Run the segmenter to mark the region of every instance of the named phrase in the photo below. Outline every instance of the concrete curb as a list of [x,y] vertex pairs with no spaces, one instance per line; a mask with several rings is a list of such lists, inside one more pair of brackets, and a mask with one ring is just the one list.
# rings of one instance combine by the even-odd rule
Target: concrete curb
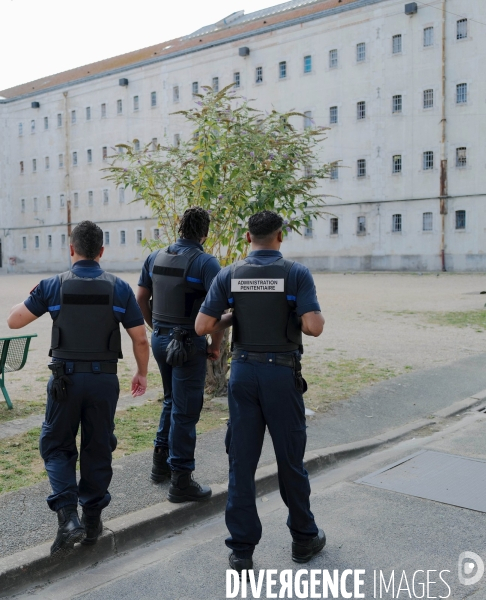
[[[213,495],[207,503],[174,504],[163,502],[109,521],[104,524],[104,532],[95,546],[89,547],[80,546],[70,555],[61,559],[52,559],[49,554],[51,542],[28,549],[0,560],[0,597],[4,597],[23,588],[48,581],[52,577],[68,574],[169,534],[177,534],[178,530],[194,524],[201,520],[221,513],[226,505],[227,493],[227,485],[216,484],[212,486]],[[316,473],[343,460],[350,459],[370,452],[388,443],[395,442],[439,421],[456,415],[474,407],[486,399],[486,389],[475,395],[457,402],[427,419],[422,419],[394,429],[372,438],[305,453],[304,459],[306,468],[310,474]],[[278,479],[276,462],[258,469],[256,475],[257,497],[278,489]]]

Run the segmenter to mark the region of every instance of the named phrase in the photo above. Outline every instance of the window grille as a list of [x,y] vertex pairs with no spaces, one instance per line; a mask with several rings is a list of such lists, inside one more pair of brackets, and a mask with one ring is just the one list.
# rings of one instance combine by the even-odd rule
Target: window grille
[[357,62],[361,62],[365,61],[366,57],[366,44],[364,43],[358,43],[356,47],[356,58]]
[[428,89],[423,91],[423,105],[424,109],[432,108],[434,104],[434,93],[433,89]]
[[364,159],[359,159],[357,162],[357,176],[358,178],[365,177],[366,175],[366,160]]
[[464,230],[466,227],[466,211],[464,210],[457,210],[459,211],[455,211],[455,226],[456,230]]
[[401,173],[402,171],[402,156],[400,155],[396,155],[394,156],[393,157],[393,165],[392,172],[395,173]]
[[334,217],[330,219],[330,234],[333,235],[337,235],[339,231],[339,223],[338,218],[334,218]]
[[431,27],[424,28],[423,46],[426,47],[433,46],[434,42],[434,28],[432,27]]
[[393,54],[397,54],[402,52],[402,36],[403,35],[399,34],[398,35],[394,35],[392,39],[392,52]]
[[310,73],[312,70],[312,56],[309,55],[304,57],[304,73]]
[[465,168],[467,165],[467,148],[465,147],[461,147],[456,149],[456,167],[461,168]]
[[336,68],[338,65],[338,49],[334,49],[329,51],[329,68]]
[[423,153],[423,170],[430,170],[434,168],[434,155],[433,151],[427,151]]
[[402,95],[394,95],[393,97],[392,108],[392,112],[395,113],[401,113],[402,111]]
[[424,212],[423,215],[423,231],[432,231],[433,227],[433,213],[431,212]]
[[357,103],[357,119],[360,120],[365,119],[366,115],[366,105],[365,101],[361,101]]
[[456,36],[458,40],[467,38],[468,36],[467,23],[467,19],[461,19],[457,21],[457,23]]
[[395,232],[401,232],[402,230],[402,215],[400,214],[396,214],[392,215],[392,231]]

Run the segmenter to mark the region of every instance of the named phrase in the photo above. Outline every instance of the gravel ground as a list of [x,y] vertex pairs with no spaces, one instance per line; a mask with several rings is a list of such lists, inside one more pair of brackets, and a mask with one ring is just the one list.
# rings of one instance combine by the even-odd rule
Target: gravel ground
[[[478,294],[486,288],[486,277],[480,274],[379,274],[367,273],[349,274],[315,274],[319,299],[326,322],[325,333],[318,339],[306,338],[307,355],[319,359],[324,356],[329,360],[365,358],[382,367],[391,367],[402,373],[406,366],[415,370],[430,368],[485,351],[485,334],[470,327],[461,328],[430,324],[425,313],[441,311],[464,311],[483,308],[486,297]],[[5,321],[12,305],[23,300],[43,275],[0,275],[0,336],[24,333],[38,333],[38,338],[33,340],[27,365],[22,372],[7,375],[8,389],[13,399],[44,399],[45,382],[49,372],[46,367],[50,335],[51,320],[47,315],[17,333],[9,330]],[[135,369],[128,336],[124,332],[123,345],[126,358],[122,361],[131,370]],[[121,277],[125,279],[136,289],[138,273],[121,273]],[[151,369],[157,370],[155,362],[151,359]]]

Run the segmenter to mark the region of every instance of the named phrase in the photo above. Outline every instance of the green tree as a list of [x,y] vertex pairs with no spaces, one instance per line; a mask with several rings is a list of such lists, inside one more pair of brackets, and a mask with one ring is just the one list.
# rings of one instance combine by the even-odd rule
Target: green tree
[[[330,166],[319,161],[319,148],[325,138],[324,129],[308,122],[303,129],[293,124],[306,118],[297,112],[280,113],[274,110],[266,112],[253,108],[246,99],[236,96],[229,86],[216,93],[210,88],[203,88],[205,93],[196,95],[194,108],[176,113],[182,115],[192,133],[191,138],[176,145],[147,146],[138,152],[133,144],[120,144],[106,177],[118,186],[133,189],[137,200],[147,204],[159,223],[160,239],[146,243],[151,249],[174,242],[177,238],[179,218],[187,207],[198,205],[210,211],[212,223],[205,249],[217,257],[223,266],[246,255],[248,247],[245,239],[246,225],[251,214],[263,210],[275,210],[286,219],[287,232],[293,230],[300,234],[300,230],[324,213],[325,199],[318,189],[320,180],[328,177]],[[222,353],[221,364],[209,364],[208,381],[214,393],[224,393],[228,354]]]

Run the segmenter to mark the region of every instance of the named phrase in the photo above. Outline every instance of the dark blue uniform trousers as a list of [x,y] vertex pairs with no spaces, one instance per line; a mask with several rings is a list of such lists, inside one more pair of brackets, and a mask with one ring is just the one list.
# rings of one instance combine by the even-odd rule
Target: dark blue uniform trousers
[[159,426],[154,443],[155,447],[169,448],[169,457],[168,462],[172,470],[181,471],[194,471],[195,467],[194,457],[196,441],[196,425],[199,419],[203,403],[207,355],[206,348],[207,344],[205,336],[191,338],[196,348],[196,353],[180,367],[172,367],[166,363],[166,349],[172,339],[172,331],[168,334],[159,334],[156,326],[152,335],[152,349],[154,357],[158,364],[162,379],[164,391],[164,401]]
[[[64,402],[57,402],[52,399],[51,393],[52,375],[47,387],[47,401],[46,412],[40,438],[40,450],[53,492],[47,499],[49,507],[55,511],[67,505],[76,505],[78,501],[88,515],[97,515],[108,505],[111,499],[108,488],[112,478],[112,459],[114,419],[119,393],[119,382],[116,374],[75,373],[68,376],[73,384],[67,386],[68,399]],[[78,485],[76,479],[76,463],[79,456],[75,440],[81,425],[80,464],[81,477]]]
[[242,352],[243,357],[232,361],[229,385],[229,406],[230,418],[226,441],[229,458],[229,481],[226,522],[230,535],[225,544],[240,558],[250,558],[261,537],[262,529],[255,502],[255,473],[261,452],[266,425],[271,436],[277,460],[280,494],[289,511],[287,523],[294,540],[305,540],[315,537],[319,533],[309,506],[310,486],[307,472],[302,464],[307,442],[305,412],[302,394],[296,389],[293,371],[290,367],[275,365],[275,354],[269,353],[265,363],[256,362],[246,359],[246,353]]

